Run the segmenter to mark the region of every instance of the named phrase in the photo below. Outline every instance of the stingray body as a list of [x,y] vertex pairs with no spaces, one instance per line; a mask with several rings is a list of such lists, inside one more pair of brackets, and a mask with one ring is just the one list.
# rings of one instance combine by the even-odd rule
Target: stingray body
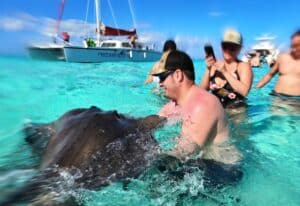
[[[104,111],[94,106],[87,109],[75,109],[68,112],[63,115],[57,120],[48,124],[31,124],[26,126],[24,130],[26,141],[32,145],[33,150],[37,155],[41,155],[40,175],[31,180],[29,184],[19,191],[11,196],[3,205],[11,205],[15,202],[22,201],[33,201],[42,196],[48,196],[46,205],[52,204],[59,205],[50,194],[54,191],[58,193],[67,177],[72,178],[71,188],[78,188],[97,189],[110,183],[136,177],[146,169],[157,156],[159,148],[157,143],[151,134],[154,129],[161,125],[164,120],[157,115],[153,115],[138,119],[126,116],[115,111]],[[62,205],[67,205],[67,201],[62,201]],[[43,201],[36,204],[44,205]]]

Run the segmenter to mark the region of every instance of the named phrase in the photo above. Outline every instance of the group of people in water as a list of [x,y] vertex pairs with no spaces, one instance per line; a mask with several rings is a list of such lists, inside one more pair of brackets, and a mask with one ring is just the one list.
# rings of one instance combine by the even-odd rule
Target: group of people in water
[[[145,83],[156,82],[165,95],[170,101],[164,105],[158,113],[159,115],[168,119],[179,119],[182,123],[181,134],[174,149],[169,153],[179,158],[183,159],[201,150],[202,157],[231,165],[238,164],[241,159],[241,154],[228,142],[230,137],[228,123],[226,116],[226,111],[236,108],[244,108],[246,105],[246,98],[252,86],[253,80],[253,73],[250,63],[239,61],[238,56],[243,45],[243,39],[241,34],[237,30],[230,29],[225,31],[222,40],[221,45],[223,60],[218,60],[212,55],[207,53],[205,57],[206,69],[199,85],[195,84],[195,69],[192,60],[189,55],[182,51],[177,50],[174,40],[169,40],[165,43],[164,52],[160,60],[154,64]],[[260,88],[267,84],[277,72],[279,76],[272,94],[274,95],[299,98],[300,96],[300,30],[291,35],[291,42],[290,51],[282,54],[279,57],[268,73],[257,83],[256,88]]]

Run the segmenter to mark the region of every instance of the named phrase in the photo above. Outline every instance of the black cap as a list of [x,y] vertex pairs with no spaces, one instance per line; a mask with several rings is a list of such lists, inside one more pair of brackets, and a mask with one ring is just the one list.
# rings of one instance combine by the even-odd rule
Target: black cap
[[165,70],[168,71],[168,70],[170,71],[178,69],[182,70],[190,80],[195,80],[195,74],[193,62],[189,55],[184,52],[177,50],[173,51],[171,51],[167,57],[165,65]]

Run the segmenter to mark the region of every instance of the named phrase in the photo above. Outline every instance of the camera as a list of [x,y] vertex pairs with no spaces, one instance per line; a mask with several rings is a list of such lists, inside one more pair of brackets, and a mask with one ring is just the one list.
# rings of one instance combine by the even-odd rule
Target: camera
[[204,50],[207,57],[210,56],[211,56],[215,59],[213,60],[216,60],[212,45],[210,44],[205,44],[204,46]]

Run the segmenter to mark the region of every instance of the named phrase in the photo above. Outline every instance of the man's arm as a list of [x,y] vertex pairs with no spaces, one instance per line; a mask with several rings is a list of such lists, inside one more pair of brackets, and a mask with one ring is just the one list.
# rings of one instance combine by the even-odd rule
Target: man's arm
[[174,101],[171,101],[169,102],[163,106],[163,107],[158,113],[159,116],[165,117],[167,118],[176,114],[177,112],[177,110],[176,105]]
[[267,74],[257,83],[256,88],[261,88],[267,84],[279,70],[279,62],[278,60],[275,64]]

